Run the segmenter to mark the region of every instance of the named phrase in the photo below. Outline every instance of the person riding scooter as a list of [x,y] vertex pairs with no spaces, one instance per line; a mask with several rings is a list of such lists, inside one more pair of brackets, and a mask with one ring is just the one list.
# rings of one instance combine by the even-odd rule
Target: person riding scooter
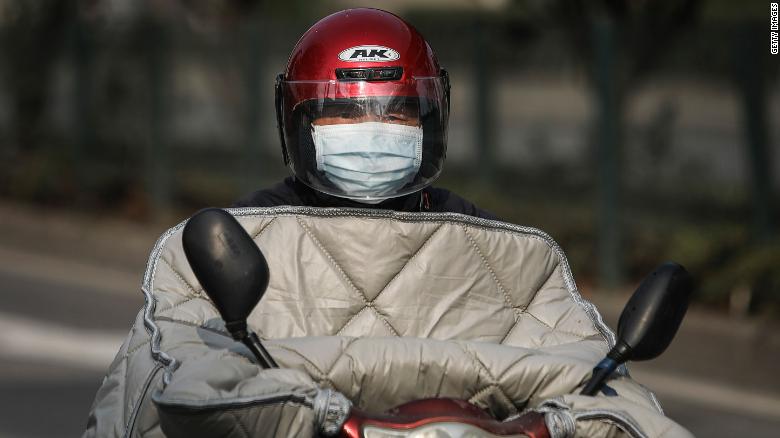
[[489,219],[496,217],[446,189],[430,187],[442,172],[446,152],[450,97],[450,84],[447,72],[441,68],[431,47],[415,28],[396,15],[377,9],[352,9],[335,13],[314,24],[299,40],[292,52],[284,72],[278,76],[276,86],[276,111],[284,162],[294,174],[272,188],[254,192],[234,203],[233,207],[268,207],[281,205],[327,207],[365,207],[403,211],[454,212]]
[[[578,436],[688,438],[692,435],[664,415],[653,393],[631,379],[622,365],[640,345],[636,358],[648,358],[659,349],[658,335],[642,346],[644,323],[623,330],[634,336],[616,338],[593,306],[580,295],[562,248],[542,230],[502,222],[451,192],[430,186],[440,174],[445,159],[450,86],[430,47],[413,27],[390,13],[370,8],[341,11],[319,21],[300,39],[276,85],[276,106],[284,161],[294,174],[273,188],[258,191],[235,203],[233,209],[206,209],[164,232],[152,248],[143,280],[144,305],[97,392],[83,437],[341,437],[357,438],[441,436],[563,438]],[[654,299],[656,314],[666,315],[656,327],[675,317],[664,299]],[[629,320],[654,321],[640,302]]]

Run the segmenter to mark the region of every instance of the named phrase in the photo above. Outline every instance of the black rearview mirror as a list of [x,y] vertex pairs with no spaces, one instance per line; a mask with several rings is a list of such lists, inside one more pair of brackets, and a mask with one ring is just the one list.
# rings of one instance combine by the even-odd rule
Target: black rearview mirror
[[246,319],[262,297],[268,285],[269,279],[269,271],[267,263],[261,251],[244,229],[232,215],[221,209],[209,208],[196,213],[185,225],[182,236],[184,252],[196,277],[219,312],[233,338],[246,344],[265,368],[277,367],[272,358],[262,346],[256,335],[248,330]]
[[682,266],[673,262],[668,262],[661,265],[645,278],[629,300],[620,316],[616,344],[604,359],[594,368],[592,376],[580,394],[593,395],[597,393],[608,376],[620,365],[629,360],[647,360],[655,358],[665,351],[676,333],[686,312],[693,287],[692,278]]
[[628,302],[620,316],[617,332],[618,340],[616,347],[620,348],[620,356],[626,356],[625,360],[650,360],[662,354],[671,342],[675,335],[687,310],[692,288],[692,279],[686,270],[679,264],[668,262],[660,266],[643,281]]

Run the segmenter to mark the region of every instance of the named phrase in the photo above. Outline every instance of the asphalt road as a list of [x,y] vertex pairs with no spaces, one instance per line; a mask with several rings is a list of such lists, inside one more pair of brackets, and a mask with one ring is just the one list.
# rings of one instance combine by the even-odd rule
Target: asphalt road
[[[34,270],[16,269],[8,259],[12,254],[0,252],[0,261],[7,256],[0,270],[0,364],[0,437],[58,437],[79,436],[85,427],[87,414],[104,372],[143,302],[138,286],[142,272],[138,272],[137,279],[110,271],[97,271],[87,280],[82,276],[39,276]],[[768,392],[764,398],[754,394],[752,387],[741,388],[732,384],[723,387],[698,375],[694,379],[675,371],[686,372],[686,366],[680,365],[676,371],[669,363],[657,368],[651,363],[636,366],[633,371],[636,378],[656,390],[668,415],[700,437],[775,437],[780,429],[780,397]],[[64,260],[20,253],[15,257],[36,264],[37,272],[78,272],[89,268]],[[703,361],[701,357],[687,362]],[[687,351],[694,357],[696,351]],[[681,333],[683,339],[690,335]]]

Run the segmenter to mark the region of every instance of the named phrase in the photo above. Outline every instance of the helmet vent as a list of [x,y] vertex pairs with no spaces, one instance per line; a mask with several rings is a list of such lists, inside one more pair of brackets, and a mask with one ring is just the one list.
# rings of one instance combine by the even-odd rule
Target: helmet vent
[[403,71],[403,67],[384,67],[382,68],[342,68],[336,69],[336,75],[339,81],[390,81],[402,79]]

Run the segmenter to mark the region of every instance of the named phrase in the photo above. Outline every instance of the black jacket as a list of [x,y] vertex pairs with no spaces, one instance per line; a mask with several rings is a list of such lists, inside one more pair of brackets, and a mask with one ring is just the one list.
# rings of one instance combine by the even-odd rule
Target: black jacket
[[478,208],[472,203],[445,189],[430,187],[406,196],[389,199],[374,205],[362,203],[321,193],[298,181],[293,177],[289,177],[272,188],[256,191],[235,202],[231,207],[263,207],[286,206],[341,207],[369,208],[411,212],[451,212],[464,214],[487,219],[499,220],[496,216]]

